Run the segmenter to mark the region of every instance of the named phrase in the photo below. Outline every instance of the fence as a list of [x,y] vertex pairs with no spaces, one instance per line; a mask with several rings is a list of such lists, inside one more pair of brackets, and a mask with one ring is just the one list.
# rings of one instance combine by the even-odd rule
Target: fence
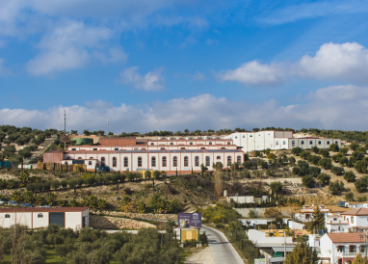
[[87,171],[86,165],[82,164],[72,164],[74,165],[55,163],[46,163],[38,162],[37,165],[37,169],[41,170],[58,171],[66,171],[83,172]]

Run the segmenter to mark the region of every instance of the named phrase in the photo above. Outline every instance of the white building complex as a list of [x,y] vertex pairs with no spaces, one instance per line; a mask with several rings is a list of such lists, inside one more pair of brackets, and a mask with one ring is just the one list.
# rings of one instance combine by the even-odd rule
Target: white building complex
[[51,224],[56,224],[64,228],[70,228],[74,230],[78,230],[84,227],[89,227],[89,211],[88,207],[60,207],[58,208],[0,208],[0,227],[7,228],[11,227],[13,225],[18,224],[27,226],[30,228],[45,228]]
[[325,138],[309,137],[293,138],[293,131],[260,131],[258,132],[239,132],[233,133],[225,137],[225,138],[233,140],[234,144],[241,148],[245,152],[250,152],[256,150],[263,150],[268,148],[272,150],[283,149],[291,149],[295,147],[299,147],[305,149],[310,149],[314,146],[317,146],[319,148],[328,148],[331,144],[336,143],[341,147],[341,140],[339,139]]
[[269,148],[273,150],[282,149],[290,149],[298,146],[306,149],[316,146],[320,148],[327,148],[330,144],[335,143],[341,145],[340,140],[336,139],[302,138],[293,138],[293,133],[290,131],[261,131],[259,132],[238,132],[222,137],[188,137],[184,138],[180,137],[174,138],[173,137],[153,139],[125,138],[100,138],[98,144],[82,145],[77,145],[69,146],[66,151],[51,151],[44,153],[43,158],[45,163],[51,162],[65,164],[84,164],[91,171],[98,167],[109,167],[111,171],[131,171],[136,172],[140,170],[155,170],[164,171],[168,174],[181,173],[187,173],[192,170],[195,172],[200,172],[202,164],[212,171],[213,164],[221,163],[225,169],[232,163],[238,163],[239,165],[244,162],[244,154],[254,150],[263,150]]

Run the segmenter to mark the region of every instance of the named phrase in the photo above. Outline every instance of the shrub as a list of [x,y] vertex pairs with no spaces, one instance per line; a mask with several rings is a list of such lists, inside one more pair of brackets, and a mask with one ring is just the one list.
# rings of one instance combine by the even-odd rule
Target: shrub
[[367,189],[368,185],[368,181],[367,176],[366,176],[362,178],[357,180],[355,183],[356,190],[359,192],[365,192]]
[[309,175],[308,176],[304,176],[302,180],[304,186],[309,187],[307,188],[311,188],[315,187],[315,181],[313,177],[314,176]]
[[361,196],[357,198],[358,203],[359,202],[363,202],[367,201],[367,196]]
[[319,152],[320,156],[321,155],[325,158],[329,157],[329,151],[326,149],[320,149]]
[[275,159],[276,157],[277,156],[273,153],[269,153],[267,156],[268,159]]
[[299,155],[302,159],[306,160],[311,154],[308,152],[306,151],[304,151],[299,154]]
[[319,166],[325,169],[331,169],[332,167],[332,160],[328,158],[321,158],[323,159],[319,160],[318,165]]
[[313,152],[317,154],[319,153],[319,150],[317,146],[314,146],[311,148],[312,152]]
[[351,171],[346,171],[344,175],[344,179],[349,182],[354,182],[356,178],[355,174]]
[[367,164],[365,162],[361,161],[357,161],[354,166],[354,167],[358,172],[362,173],[366,173],[367,171]]
[[343,154],[344,155],[346,155],[347,154],[349,149],[345,147],[341,148],[340,148],[339,152]]
[[224,228],[226,227],[222,224],[220,223],[216,223],[218,224],[215,224],[215,228],[221,229],[219,228]]
[[324,173],[322,173],[318,175],[317,178],[319,182],[323,185],[328,185],[330,181],[331,177],[328,175]]
[[249,160],[245,161],[242,165],[244,168],[248,169],[252,169],[253,165],[253,163]]
[[321,158],[319,155],[309,155],[307,158],[308,162],[309,162],[315,165],[318,165],[318,163]]
[[335,144],[331,144],[329,148],[330,151],[337,152],[339,151],[339,147],[338,144],[334,143]]
[[297,155],[295,156],[299,156],[299,155],[303,150],[303,149],[299,147],[294,147],[296,148],[292,148],[292,154]]
[[331,168],[331,172],[335,174],[336,175],[340,176],[344,174],[344,168],[335,166],[332,166]]
[[342,153],[338,153],[332,156],[332,160],[335,162],[339,162],[340,158],[343,158],[344,157]]
[[124,193],[128,195],[131,195],[133,193],[131,189],[131,188],[128,187],[124,189]]
[[313,166],[310,166],[309,168],[309,172],[313,177],[317,177],[321,172],[321,168]]
[[278,193],[282,191],[283,185],[281,182],[274,182],[270,184],[270,186],[272,190],[274,193]]
[[355,151],[359,148],[359,144],[355,143],[357,142],[353,142],[350,144],[350,148],[354,151]]
[[295,164],[296,160],[294,157],[289,157],[288,160],[291,164]]
[[354,151],[352,154],[352,157],[356,159],[354,160],[362,160],[364,158],[364,154],[363,153],[358,151]]
[[330,182],[329,187],[329,191],[334,195],[340,194],[344,189],[344,183],[342,181],[338,181],[338,180],[334,182]]
[[354,194],[351,192],[349,192],[345,194],[345,197],[346,201],[354,201]]

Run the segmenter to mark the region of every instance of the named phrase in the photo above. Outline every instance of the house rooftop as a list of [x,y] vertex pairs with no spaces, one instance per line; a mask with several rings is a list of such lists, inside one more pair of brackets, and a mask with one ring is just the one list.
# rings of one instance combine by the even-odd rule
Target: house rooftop
[[27,212],[82,212],[88,209],[88,207],[35,207],[31,208],[0,208],[0,213],[8,213]]
[[326,235],[330,238],[333,243],[359,243],[364,242],[364,234],[362,233],[343,233],[345,234],[339,233],[327,233]]
[[342,215],[359,216],[368,216],[368,208],[358,208],[360,209],[355,209],[347,211],[341,214]]

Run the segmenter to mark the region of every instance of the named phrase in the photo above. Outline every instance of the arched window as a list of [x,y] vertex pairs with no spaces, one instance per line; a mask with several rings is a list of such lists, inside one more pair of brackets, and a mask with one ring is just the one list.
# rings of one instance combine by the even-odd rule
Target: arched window
[[162,166],[165,167],[167,166],[167,160],[165,155],[163,158],[162,156]]
[[210,157],[208,156],[206,156],[206,165],[207,167],[210,166]]
[[209,145],[212,145],[212,142],[209,142]]
[[124,157],[124,167],[128,167],[128,157]]
[[101,157],[101,165],[104,166],[105,164],[105,157]]
[[90,157],[90,159],[93,159],[93,157]]
[[156,166],[156,157],[152,157],[151,160],[151,166],[154,167]]
[[301,144],[302,145],[304,145],[304,141],[302,139]]
[[286,141],[283,141],[283,145],[286,145]]
[[237,156],[237,162],[240,167],[241,164],[241,156]]
[[318,141],[318,145],[321,145],[321,141]]
[[237,136],[235,136],[235,139],[237,139]]
[[170,145],[173,145],[173,142],[171,142]]
[[280,142],[276,141],[276,145],[279,145],[279,143]]
[[217,156],[218,161],[220,158],[221,160],[221,156]]
[[90,161],[89,160],[88,165],[92,165],[92,162]]
[[335,141],[335,144],[338,144],[338,141]]
[[232,142],[227,142],[227,145],[230,145],[231,143]]
[[310,145],[313,145],[313,141],[310,141]]
[[10,214],[5,214],[5,218],[10,218],[11,217]]
[[193,142],[190,142],[190,145],[193,145]]
[[232,157],[230,156],[228,156],[227,159],[227,165],[230,166],[232,161]]
[[142,157],[138,157],[138,167],[142,167]]
[[243,138],[245,138],[245,135],[243,135]]
[[154,143],[151,143],[151,145],[154,145]]
[[199,158],[197,155],[195,158],[195,166],[199,166]]
[[113,157],[112,162],[112,166],[115,167],[117,166],[117,161],[116,157]]
[[177,167],[177,157],[175,157],[177,156],[173,157],[173,166],[176,167]]
[[330,141],[327,141],[327,145],[331,144],[330,143]]
[[292,146],[295,146],[295,140],[292,140]]
[[82,159],[82,157],[78,157],[78,159]]
[[349,245],[349,253],[355,253],[356,251],[356,245]]
[[37,216],[37,218],[43,218],[43,214],[41,213],[40,212]]
[[184,158],[184,167],[188,167],[189,165],[188,161],[188,157],[186,155]]

